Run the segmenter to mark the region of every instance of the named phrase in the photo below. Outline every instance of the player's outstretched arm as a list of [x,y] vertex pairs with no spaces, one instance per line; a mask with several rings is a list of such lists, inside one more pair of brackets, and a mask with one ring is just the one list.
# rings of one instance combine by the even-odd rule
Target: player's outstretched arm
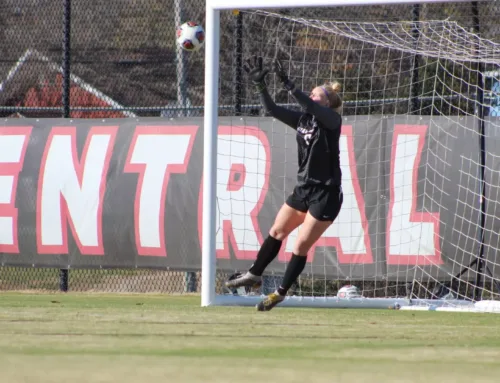
[[269,69],[263,67],[263,62],[262,57],[253,56],[250,60],[249,58],[243,68],[246,71],[259,92],[260,100],[266,111],[274,117],[285,124],[295,129],[296,129],[301,113],[296,111],[292,111],[280,106],[276,105],[269,94],[265,81],[265,76],[269,73]]
[[262,104],[267,112],[280,121],[296,130],[297,128],[298,122],[302,114],[301,112],[289,110],[283,107],[276,105],[269,94],[266,88],[260,94],[260,99]]
[[331,108],[318,104],[296,87],[285,72],[279,59],[274,61],[275,72],[283,85],[304,109],[308,113],[314,115],[326,128],[334,130],[339,128],[338,120],[340,116]]
[[315,116],[322,123],[324,127],[334,130],[339,128],[341,126],[337,123],[339,119],[339,114],[329,107],[323,106],[314,101],[305,94],[299,89],[295,88],[290,92],[300,105],[304,108],[306,112],[311,114]]

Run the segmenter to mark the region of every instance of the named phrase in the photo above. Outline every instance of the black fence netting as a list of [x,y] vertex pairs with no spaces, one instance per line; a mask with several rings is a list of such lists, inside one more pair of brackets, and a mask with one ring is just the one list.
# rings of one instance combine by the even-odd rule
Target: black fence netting
[[[65,61],[64,47],[71,47],[67,55],[71,76],[69,98],[72,117],[106,117],[203,115],[204,79],[204,49],[197,52],[185,52],[177,48],[175,34],[177,26],[187,20],[194,20],[205,25],[205,2],[200,0],[109,0],[105,1],[91,0],[82,2],[51,0],[22,1],[0,1],[1,42],[0,77],[2,84],[0,95],[1,116],[21,115],[28,117],[60,117],[63,113],[63,93]],[[281,9],[272,10],[286,17],[358,22],[386,22],[408,20],[444,20],[455,21],[468,31],[480,33],[481,37],[497,41],[500,6],[494,2],[483,1],[432,4],[349,7]],[[237,88],[238,50],[246,57],[256,51],[261,43],[262,24],[256,25],[255,19],[234,11],[224,11],[221,15],[221,114],[233,114]],[[70,44],[64,44],[69,35]],[[69,3],[69,11],[63,8]]]
[[[0,116],[6,118],[43,118],[52,117],[94,118],[203,116],[205,63],[204,49],[194,52],[186,52],[178,48],[176,41],[176,28],[185,21],[194,20],[205,26],[205,0],[88,0],[84,1],[38,0],[22,1],[0,0]],[[160,270],[124,270],[81,269],[68,272],[50,268],[0,267],[0,290],[47,290],[157,292],[181,293],[200,291],[200,272]],[[500,5],[494,1],[469,2],[319,8],[269,9],[283,17],[366,23],[375,22],[439,20],[455,21],[466,30],[494,42],[500,42]],[[221,12],[220,115],[251,114],[261,113],[254,106],[246,110],[241,104],[257,100],[252,96],[246,97],[241,68],[242,59],[262,49],[264,24],[250,16],[253,10],[242,12],[234,11]],[[405,293],[405,284],[393,288],[386,282],[367,287],[377,296]],[[463,74],[469,84],[476,83],[475,68],[470,68],[470,73]],[[358,114],[385,112],[388,110],[355,109]],[[337,284],[326,287],[322,284],[320,291],[337,290]],[[218,273],[218,290],[222,289],[221,281],[228,276]],[[315,290],[306,283],[302,287],[304,291]],[[395,79],[394,87],[398,86],[401,79]],[[426,115],[437,111],[430,107]]]

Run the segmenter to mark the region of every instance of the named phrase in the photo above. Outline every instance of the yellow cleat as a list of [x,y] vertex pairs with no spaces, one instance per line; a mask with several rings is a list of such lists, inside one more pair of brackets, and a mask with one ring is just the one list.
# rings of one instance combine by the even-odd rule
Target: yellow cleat
[[270,294],[259,303],[258,303],[256,307],[258,311],[269,311],[275,306],[281,302],[285,299],[285,296],[281,295],[277,292],[274,292]]

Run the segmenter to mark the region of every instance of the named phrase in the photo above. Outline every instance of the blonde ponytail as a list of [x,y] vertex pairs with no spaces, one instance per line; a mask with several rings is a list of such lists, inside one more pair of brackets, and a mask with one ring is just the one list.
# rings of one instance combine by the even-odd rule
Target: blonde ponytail
[[340,83],[341,82],[335,81],[333,82],[327,83],[327,86],[331,87],[331,89],[335,92],[339,93],[341,91],[342,87]]
[[327,92],[328,94],[329,104],[331,108],[340,113],[342,105],[342,100],[339,94],[342,88],[340,82],[336,81],[332,82],[326,83],[322,86]]

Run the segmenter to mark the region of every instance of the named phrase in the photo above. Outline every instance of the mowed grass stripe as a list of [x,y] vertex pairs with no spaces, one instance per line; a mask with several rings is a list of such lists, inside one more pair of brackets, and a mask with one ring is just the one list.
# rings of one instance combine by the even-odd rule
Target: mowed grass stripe
[[[173,381],[234,382],[235,374],[242,374],[238,381],[249,382],[257,379],[273,382],[316,381],[418,382],[447,381],[496,381],[499,375],[500,339],[497,332],[500,316],[489,314],[477,314],[375,310],[350,310],[277,308],[267,313],[256,312],[253,308],[227,307],[201,308],[199,296],[178,296],[135,294],[48,294],[2,293],[0,300],[0,379],[7,382],[59,382],[73,370],[73,382],[102,382]],[[20,365],[39,366],[46,372],[37,375],[30,369],[15,367]]]

